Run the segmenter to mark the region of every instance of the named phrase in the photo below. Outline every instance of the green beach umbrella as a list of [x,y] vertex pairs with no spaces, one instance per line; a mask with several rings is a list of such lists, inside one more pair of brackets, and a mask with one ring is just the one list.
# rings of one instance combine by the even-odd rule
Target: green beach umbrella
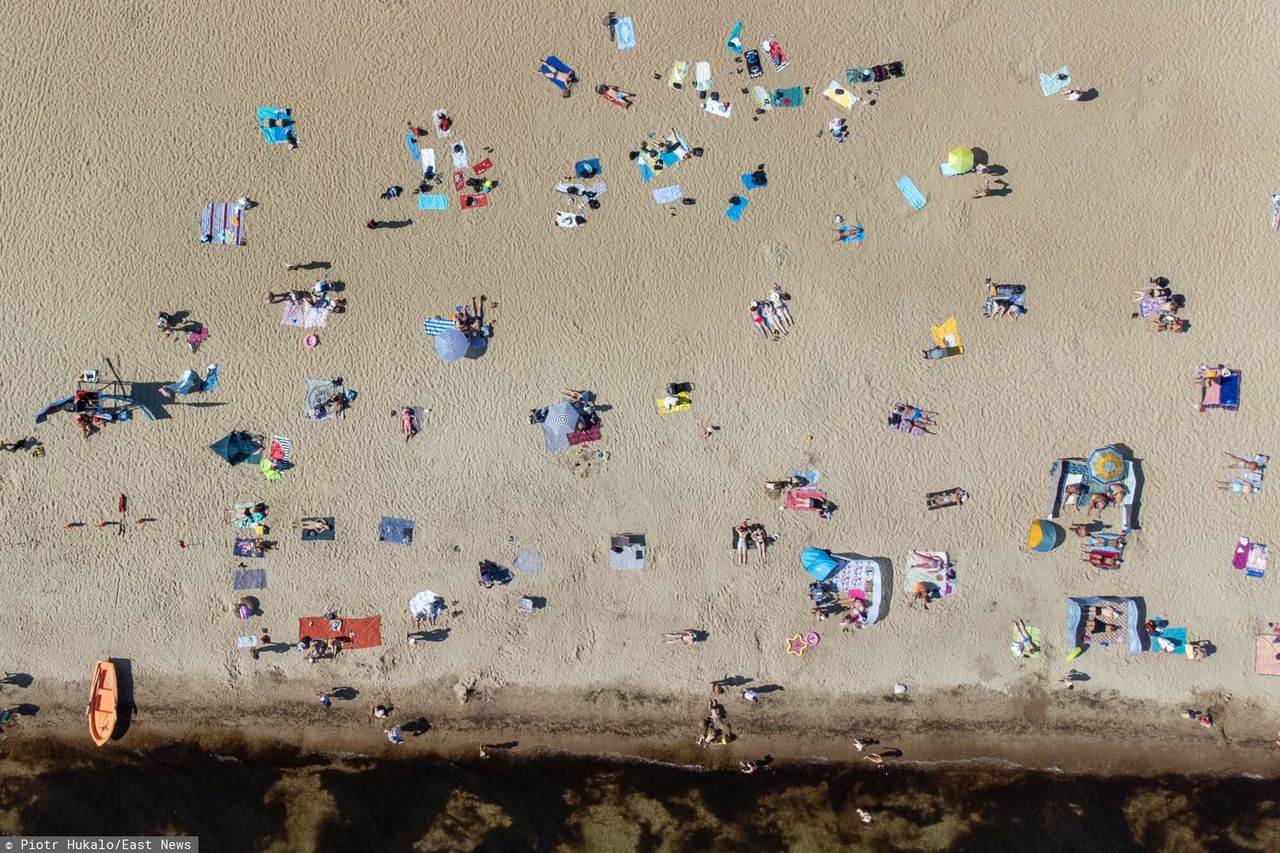
[[963,173],[972,170],[974,166],[974,155],[972,149],[961,146],[957,146],[948,152],[947,161],[948,167],[958,173]]

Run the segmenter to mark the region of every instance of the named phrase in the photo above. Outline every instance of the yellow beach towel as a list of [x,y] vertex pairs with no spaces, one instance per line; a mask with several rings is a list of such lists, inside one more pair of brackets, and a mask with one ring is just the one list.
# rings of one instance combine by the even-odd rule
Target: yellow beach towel
[[964,350],[963,345],[958,335],[957,320],[953,315],[940,325],[931,327],[933,337],[937,346],[947,348],[955,348],[960,355]]
[[667,404],[669,398],[664,397],[660,398],[656,398],[656,405],[659,413],[667,413],[688,410],[692,408],[692,400],[687,392],[682,392],[674,395],[674,399],[678,402],[669,406]]
[[858,99],[849,89],[834,80],[830,82],[823,95],[845,109],[847,111],[851,111],[853,105]]

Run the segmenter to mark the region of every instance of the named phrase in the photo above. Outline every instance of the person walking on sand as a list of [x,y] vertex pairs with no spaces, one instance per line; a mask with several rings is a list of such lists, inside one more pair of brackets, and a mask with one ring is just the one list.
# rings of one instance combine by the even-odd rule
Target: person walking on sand
[[371,715],[376,719],[384,719],[388,717],[392,710],[391,707],[381,704],[377,704],[371,707]]

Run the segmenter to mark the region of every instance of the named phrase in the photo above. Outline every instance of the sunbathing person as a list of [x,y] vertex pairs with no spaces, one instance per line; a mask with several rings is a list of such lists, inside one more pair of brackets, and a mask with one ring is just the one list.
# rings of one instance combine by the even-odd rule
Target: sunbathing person
[[668,644],[681,643],[687,645],[693,645],[699,642],[698,635],[696,631],[692,629],[686,629],[679,632],[668,632],[663,635],[663,643]]
[[952,568],[953,563],[934,555],[925,554],[916,550],[912,550],[910,554],[912,562],[912,568],[918,569],[937,570],[946,570]]
[[315,304],[315,296],[309,291],[294,290],[281,293],[268,292],[266,299],[266,304],[274,304],[283,302],[287,302],[291,304],[304,303],[311,304]]
[[331,529],[331,525],[324,518],[306,518],[292,523],[292,529],[300,531],[307,532],[322,533],[327,532]]
[[760,333],[767,338],[774,337],[766,326],[765,319],[759,302],[752,301],[749,306],[752,315],[752,319],[755,326]]
[[1250,483],[1235,480],[1219,482],[1214,483],[1220,491],[1229,491],[1234,494],[1252,494],[1255,489],[1254,485]]
[[786,301],[787,295],[778,290],[775,283],[775,289],[770,291],[769,296],[774,312],[787,327],[793,325],[793,319]]
[[345,394],[339,393],[335,393],[325,402],[324,407],[327,411],[332,407],[332,415],[340,417],[349,405],[349,402]]
[[745,520],[735,527],[737,558],[738,556],[738,564],[745,566],[747,563],[747,554],[751,536],[751,530],[748,522]]
[[756,525],[751,532],[751,538],[757,552],[761,566],[767,565],[766,556],[766,547],[767,543],[763,527]]
[[404,407],[400,409],[401,426],[406,443],[415,435],[418,433],[419,429],[414,410],[410,407]]
[[634,97],[633,93],[628,93],[613,85],[602,84],[597,86],[596,90],[605,100],[628,109],[631,105],[630,98]]
[[1229,469],[1237,469],[1252,472],[1257,472],[1262,470],[1264,464],[1257,461],[1236,456],[1234,454],[1223,452],[1226,456],[1234,461],[1224,466]]
[[1171,314],[1162,314],[1152,319],[1152,330],[1159,332],[1185,332],[1189,321],[1177,317]]
[[544,63],[543,69],[538,72],[554,83],[564,84],[560,87],[562,97],[569,97],[571,88],[576,81],[576,75],[570,72],[560,71]]
[[1115,554],[1103,553],[1095,551],[1090,551],[1086,559],[1093,567],[1101,569],[1113,569],[1117,567],[1120,560],[1119,555]]
[[912,421],[928,425],[933,425],[933,419],[938,413],[913,406],[908,406],[901,403],[895,403],[893,411]]
[[759,303],[761,314],[766,326],[776,339],[780,334],[789,334],[789,330],[777,315],[772,303],[767,301]]
[[1011,645],[1011,651],[1016,655],[1023,657],[1029,657],[1040,649],[1034,642],[1022,619],[1015,619],[1012,624],[1018,636],[1018,640]]
[[1087,514],[1091,514],[1096,513],[1100,515],[1102,510],[1108,508],[1112,502],[1111,498],[1105,494],[1095,494],[1091,496],[1087,510]]
[[922,582],[915,584],[912,598],[909,604],[909,609],[913,609],[918,602],[926,612],[928,608],[927,604],[930,596],[930,589],[928,585]]

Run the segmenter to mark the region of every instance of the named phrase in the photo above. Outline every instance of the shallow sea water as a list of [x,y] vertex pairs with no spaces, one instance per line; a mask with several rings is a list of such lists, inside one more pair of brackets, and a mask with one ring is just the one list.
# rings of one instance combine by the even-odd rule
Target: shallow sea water
[[[485,850],[645,851],[778,850],[1117,851],[1280,850],[1280,781],[1234,777],[1090,778],[981,765],[924,768],[899,765],[884,773],[829,764],[776,766],[752,775],[649,763],[563,758],[518,759],[502,752],[487,761],[331,759],[279,754],[213,755],[179,745],[155,752],[93,759],[46,756],[22,770],[10,759],[0,779],[0,830],[13,834],[195,834],[206,851]],[[862,825],[855,809],[871,810],[874,822]]]

